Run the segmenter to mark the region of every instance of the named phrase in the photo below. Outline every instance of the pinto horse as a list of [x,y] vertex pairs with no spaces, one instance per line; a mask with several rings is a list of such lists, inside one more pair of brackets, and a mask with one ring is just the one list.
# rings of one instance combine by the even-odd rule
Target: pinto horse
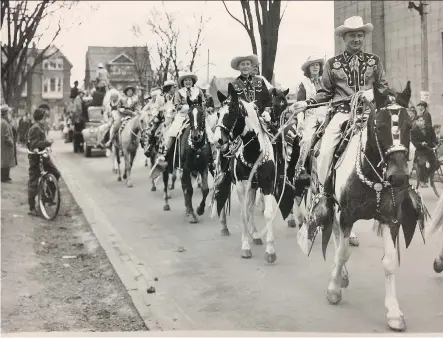
[[202,107],[201,99],[195,102],[191,102],[188,97],[187,103],[189,107],[188,118],[183,131],[176,140],[174,145],[178,151],[173,151],[169,152],[169,158],[167,158],[168,166],[162,175],[165,175],[177,168],[182,169],[181,180],[186,212],[186,217],[189,223],[199,223],[195,214],[192,202],[193,192],[192,180],[191,176],[200,174],[201,178],[201,183],[202,199],[196,210],[197,215],[202,216],[205,210],[206,200],[209,193],[208,177],[209,169],[208,165],[210,156],[211,149],[206,132],[206,122],[205,113]]
[[322,228],[322,247],[324,256],[327,245],[332,233],[336,249],[331,279],[326,294],[328,301],[332,304],[338,304],[342,298],[341,288],[347,287],[349,283],[348,273],[344,267],[350,256],[349,247],[350,234],[354,223],[359,220],[376,219],[374,230],[383,238],[384,252],[382,263],[385,270],[385,285],[386,289],[385,304],[388,310],[387,321],[390,328],[396,331],[403,331],[406,325],[403,314],[400,310],[396,294],[395,271],[399,264],[399,230],[402,226],[407,248],[411,242],[417,225],[423,231],[425,214],[424,207],[419,196],[409,185],[408,158],[411,125],[405,108],[411,97],[409,80],[406,89],[395,98],[398,103],[403,102],[402,106],[392,102],[387,93],[381,93],[374,88],[375,109],[369,104],[370,109],[367,121],[360,124],[356,113],[356,101],[361,93],[355,94],[351,101],[351,111],[348,127],[356,127],[356,132],[351,138],[342,160],[338,162],[334,173],[326,183],[324,191],[334,198],[315,197],[308,220],[308,239],[312,242],[318,229]]
[[[231,147],[232,160],[225,162],[228,167],[222,169],[224,173],[215,196],[219,213],[226,200],[226,192],[230,191],[231,183],[235,184],[239,200],[241,204],[241,217],[243,226],[242,237],[242,257],[246,259],[251,258],[252,254],[249,242],[250,236],[256,245],[263,245],[261,238],[266,233],[266,243],[265,260],[269,263],[275,262],[277,258],[274,245],[273,221],[275,214],[273,199],[275,173],[274,150],[269,136],[263,130],[256,112],[254,103],[248,103],[239,99],[233,87],[229,84],[228,92],[230,99],[226,108],[220,110],[219,122],[214,137],[214,142],[219,144],[222,153],[227,156],[227,148]],[[261,189],[264,196],[266,227],[262,233],[258,232],[255,226],[253,211],[255,204],[257,189]],[[250,181],[252,172],[252,186]],[[236,148],[233,152],[232,147]]]

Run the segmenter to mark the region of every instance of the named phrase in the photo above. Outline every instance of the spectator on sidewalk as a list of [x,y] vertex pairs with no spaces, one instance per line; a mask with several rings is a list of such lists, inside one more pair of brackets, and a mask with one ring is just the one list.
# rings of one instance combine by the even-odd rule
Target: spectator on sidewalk
[[430,113],[428,110],[428,106],[427,102],[423,101],[420,101],[417,105],[417,117],[423,116],[424,120],[426,126],[431,127],[432,127],[432,118]]
[[13,128],[10,122],[10,116],[9,118],[10,108],[6,105],[1,106],[1,182],[6,182],[10,183],[12,181],[10,177],[10,169],[17,165]]
[[19,144],[26,145],[27,137],[27,133],[32,124],[31,118],[29,113],[25,113],[20,119],[18,124],[17,133],[17,141]]
[[77,97],[79,92],[78,85],[79,84],[78,81],[75,81],[74,83],[74,87],[71,88],[70,100],[71,98],[72,100],[76,98]]

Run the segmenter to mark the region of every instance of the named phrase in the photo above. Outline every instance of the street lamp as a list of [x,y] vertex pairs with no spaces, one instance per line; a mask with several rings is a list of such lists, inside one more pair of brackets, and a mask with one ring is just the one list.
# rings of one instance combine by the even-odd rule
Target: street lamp
[[421,90],[422,88],[421,96],[421,100],[428,102],[429,98],[429,91],[428,68],[428,48],[427,25],[427,18],[426,14],[428,14],[425,6],[428,6],[428,4],[421,0],[418,6],[413,1],[409,1],[408,6],[408,10],[415,10],[419,13],[421,20],[421,47],[422,51],[421,60]]

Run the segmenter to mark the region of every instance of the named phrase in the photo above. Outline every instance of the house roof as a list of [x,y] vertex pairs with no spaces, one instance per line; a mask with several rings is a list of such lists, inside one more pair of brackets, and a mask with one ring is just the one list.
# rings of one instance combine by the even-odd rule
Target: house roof
[[[62,57],[67,61],[71,68],[73,67],[72,63],[69,60],[61,51],[59,48],[54,45],[52,45],[46,50],[45,55],[46,56],[52,55],[53,53],[54,57],[56,55],[60,57]],[[44,50],[42,49],[36,48],[35,50],[37,54],[39,54]],[[28,52],[29,54],[33,53],[33,48],[28,48]]]
[[103,63],[105,66],[109,63],[113,61],[117,61],[122,55],[122,54],[129,58],[134,59],[133,54],[136,53],[149,60],[149,52],[147,47],[130,46],[126,47],[111,47],[93,46],[89,46],[86,54],[87,70],[89,70],[89,75],[92,80],[96,71],[99,63]]

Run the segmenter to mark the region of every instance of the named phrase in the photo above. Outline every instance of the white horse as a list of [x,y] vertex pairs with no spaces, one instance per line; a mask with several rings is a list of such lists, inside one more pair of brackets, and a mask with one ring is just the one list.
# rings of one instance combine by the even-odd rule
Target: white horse
[[[428,238],[433,234],[439,229],[443,227],[443,194],[439,199],[433,215],[432,218],[431,224],[426,228],[426,238]],[[440,253],[439,256],[435,258],[434,263],[434,268],[435,272],[440,273],[443,271],[443,245]]]

